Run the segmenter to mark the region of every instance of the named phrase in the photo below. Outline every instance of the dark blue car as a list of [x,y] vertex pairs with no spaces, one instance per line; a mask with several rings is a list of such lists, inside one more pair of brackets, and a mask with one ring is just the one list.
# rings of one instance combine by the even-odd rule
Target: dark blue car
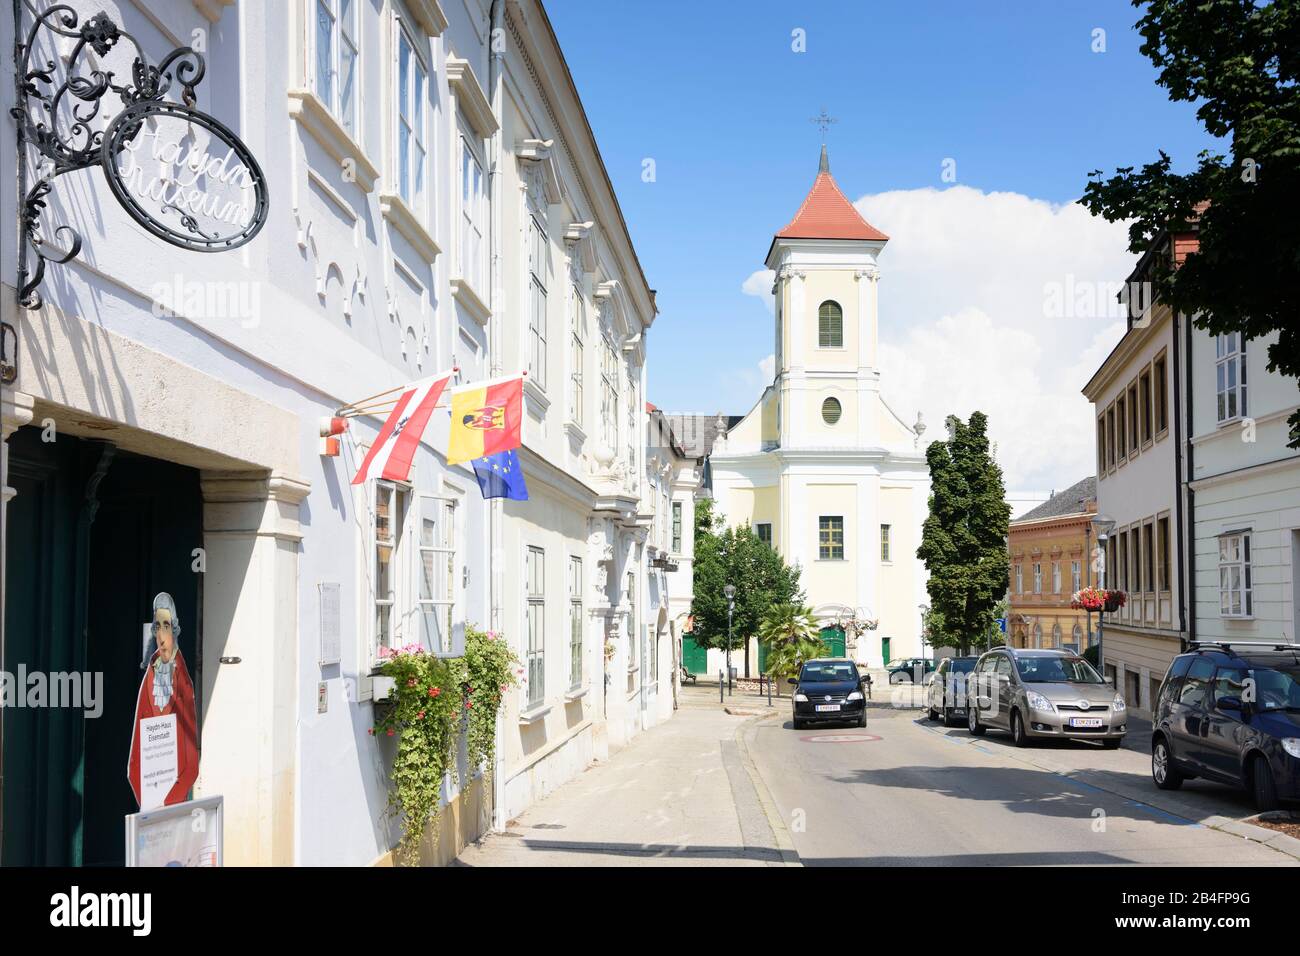
[[1177,790],[1185,780],[1199,777],[1248,789],[1259,811],[1276,809],[1282,800],[1300,800],[1300,644],[1236,642],[1193,642],[1190,651],[1175,658],[1165,678],[1155,707],[1152,746],[1152,775],[1157,788]]
[[811,659],[803,664],[798,678],[790,678],[789,682],[796,686],[793,697],[792,720],[794,729],[801,729],[807,724],[817,722],[850,722],[860,727],[866,727],[864,679],[859,673],[854,662],[846,658]]

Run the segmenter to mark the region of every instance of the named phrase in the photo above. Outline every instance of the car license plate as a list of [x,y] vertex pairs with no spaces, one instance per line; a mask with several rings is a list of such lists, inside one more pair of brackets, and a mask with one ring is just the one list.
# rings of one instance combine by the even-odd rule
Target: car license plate
[[1071,718],[1070,726],[1080,728],[1098,728],[1102,726],[1103,722],[1101,718]]
[[816,712],[837,712],[841,710],[841,704],[836,703],[834,704],[822,704],[816,705]]

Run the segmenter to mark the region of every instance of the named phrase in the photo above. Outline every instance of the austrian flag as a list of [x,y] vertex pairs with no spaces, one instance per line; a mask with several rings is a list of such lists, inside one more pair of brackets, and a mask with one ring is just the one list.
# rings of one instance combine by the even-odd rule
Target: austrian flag
[[405,387],[352,481],[353,485],[362,484],[370,478],[406,480],[410,471],[411,464],[430,416],[451,377],[451,371],[418,381]]

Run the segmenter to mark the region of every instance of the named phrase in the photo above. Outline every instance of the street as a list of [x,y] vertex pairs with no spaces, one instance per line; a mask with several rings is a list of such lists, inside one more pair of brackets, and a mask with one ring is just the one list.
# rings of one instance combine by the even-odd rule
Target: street
[[715,685],[682,689],[678,714],[547,797],[460,856],[460,865],[721,865],[894,866],[943,865],[1294,865],[1299,861],[1293,840],[1285,852],[1230,831],[1253,812],[1244,793],[1193,780],[1179,793],[1158,792],[1150,782],[1144,730],[1129,737],[1124,748],[1111,752],[1089,743],[1052,742],[1019,751],[1003,733],[973,739],[964,728],[945,729],[912,706],[912,688],[891,688],[871,703],[867,729],[831,725],[795,732],[789,722],[789,701],[737,695],[720,706]]

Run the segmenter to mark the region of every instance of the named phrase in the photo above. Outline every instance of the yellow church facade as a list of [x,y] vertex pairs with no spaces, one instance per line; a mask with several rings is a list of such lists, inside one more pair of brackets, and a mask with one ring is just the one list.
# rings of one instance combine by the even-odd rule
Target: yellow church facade
[[871,667],[921,654],[921,608],[927,601],[924,568],[915,555],[928,506],[929,480],[920,440],[924,425],[907,425],[882,399],[877,337],[879,256],[889,238],[866,222],[834,183],[824,149],[815,183],[792,222],[775,235],[766,261],[774,276],[775,378],[746,416],[714,441],[710,461],[716,509],[730,525],[749,525],[801,571],[801,584],[831,648]]

